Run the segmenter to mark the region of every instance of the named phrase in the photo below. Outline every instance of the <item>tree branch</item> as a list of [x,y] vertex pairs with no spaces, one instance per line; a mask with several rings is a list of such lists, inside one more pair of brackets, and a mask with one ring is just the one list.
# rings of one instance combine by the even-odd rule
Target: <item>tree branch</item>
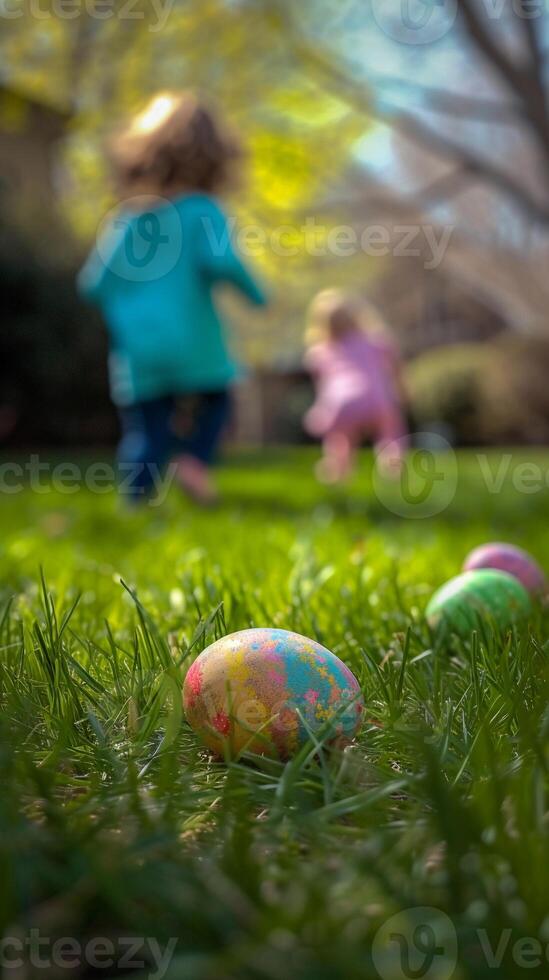
[[[342,65],[334,60],[316,44],[310,44],[305,40],[283,0],[264,0],[271,13],[275,24],[292,43],[294,56],[305,61],[341,99],[354,106],[356,110],[378,119],[439,158],[455,164],[460,172],[480,181],[490,184],[509,198],[532,220],[549,226],[549,200],[540,199],[521,182],[520,174],[516,177],[429,126],[418,117],[400,109],[392,114],[380,111],[361,83],[356,81]],[[507,87],[517,96],[539,144],[549,161],[549,134],[546,140],[543,122],[533,117],[527,94],[532,92],[531,81],[523,70],[514,63],[504,50],[494,41],[474,6],[474,0],[458,0],[458,7],[471,39],[504,80]]]
[[511,198],[532,219],[549,225],[549,203],[539,199],[513,177],[470,150],[456,143],[439,132],[432,129],[418,118],[406,112],[400,111],[394,116],[388,116],[379,112],[374,104],[364,91],[339,65],[335,64],[315,47],[309,46],[299,39],[294,50],[335,87],[340,97],[351,103],[360,111],[374,116],[433,154],[458,165],[461,171],[491,184]]
[[493,38],[477,9],[474,0],[458,0],[458,10],[462,18],[469,37],[483,56],[499,75],[505,86],[513,92],[521,101],[525,118],[529,121],[534,137],[549,164],[549,122],[543,72],[543,57],[531,10],[528,5],[528,0],[518,0],[519,10],[514,15],[520,20],[526,39],[531,58],[522,65],[517,64]]
[[511,198],[534,220],[539,220],[549,225],[549,203],[539,199],[507,173],[476,154],[430,128],[417,118],[404,112],[391,123],[402,134],[434,154],[452,161],[460,165],[462,170],[471,176],[491,184]]
[[464,22],[469,37],[484,57],[493,67],[507,86],[514,92],[524,96],[524,74],[508,55],[501,46],[496,43],[483,21],[476,8],[475,0],[458,0],[458,11]]
[[539,103],[539,111],[547,123],[547,95],[545,85],[545,56],[542,46],[542,39],[537,27],[537,20],[531,16],[531,12],[528,8],[528,0],[518,0],[522,11],[522,21],[527,50],[530,55],[530,62],[531,68],[530,75],[537,99]]
[[507,103],[463,95],[444,89],[422,85],[408,80],[396,78],[370,75],[368,81],[380,89],[385,86],[389,88],[405,87],[410,91],[416,93],[425,99],[425,106],[427,110],[468,120],[495,123],[505,125],[515,125],[520,119],[522,108],[519,102]]

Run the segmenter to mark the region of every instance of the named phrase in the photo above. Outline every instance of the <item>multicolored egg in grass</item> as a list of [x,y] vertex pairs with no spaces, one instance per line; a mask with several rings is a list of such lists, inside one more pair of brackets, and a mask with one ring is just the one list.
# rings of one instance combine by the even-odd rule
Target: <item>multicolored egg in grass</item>
[[324,744],[350,742],[360,726],[363,704],[358,682],[347,666],[336,656],[312,639],[282,629],[256,628],[233,633],[217,641],[203,651],[189,669],[184,682],[183,698],[188,722],[208,748],[221,755],[235,759],[244,751],[286,759],[290,757],[308,740],[311,732],[323,738],[327,729],[329,734]]
[[541,567],[526,551],[514,545],[502,542],[494,542],[482,545],[474,549],[467,557],[464,564],[464,571],[491,568],[506,572],[512,575],[532,594],[538,594],[546,589],[546,577]]
[[426,614],[429,625],[436,631],[455,633],[463,637],[468,636],[483,620],[488,624],[495,623],[499,629],[504,630],[528,617],[531,611],[530,597],[523,585],[515,578],[506,572],[493,569],[480,569],[466,572],[450,580],[435,593],[428,604]]

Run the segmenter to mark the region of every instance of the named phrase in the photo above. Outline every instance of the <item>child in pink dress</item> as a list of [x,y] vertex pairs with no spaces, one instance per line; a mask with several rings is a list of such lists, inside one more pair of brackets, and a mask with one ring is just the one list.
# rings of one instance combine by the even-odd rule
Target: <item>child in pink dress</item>
[[326,482],[339,482],[351,473],[356,451],[363,439],[370,439],[374,444],[378,466],[387,472],[399,472],[407,442],[407,427],[403,411],[399,371],[399,357],[396,347],[384,329],[379,316],[369,305],[355,301],[340,290],[327,290],[320,293],[311,304],[306,340],[308,346],[304,364],[315,380],[316,401],[305,416],[305,429],[312,435],[322,440],[323,456],[317,468],[318,477]]

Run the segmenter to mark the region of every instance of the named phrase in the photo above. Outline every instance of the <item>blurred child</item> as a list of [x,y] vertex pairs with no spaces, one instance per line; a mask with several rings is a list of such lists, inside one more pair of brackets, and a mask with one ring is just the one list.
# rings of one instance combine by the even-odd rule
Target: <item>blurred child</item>
[[[112,156],[123,202],[78,277],[81,294],[101,306],[110,334],[109,368],[112,398],[118,407],[122,430],[118,459],[134,500],[149,495],[161,470],[175,457],[177,478],[185,490],[195,499],[206,504],[216,499],[210,469],[230,413],[230,386],[239,372],[227,349],[224,326],[213,298],[217,283],[230,283],[256,305],[265,304],[264,296],[232,246],[230,224],[214,195],[225,187],[240,151],[210,109],[189,93],[157,95],[112,144]],[[196,395],[197,407],[192,432],[185,439],[176,432],[175,411],[180,395]]]
[[305,427],[310,434],[322,439],[323,456],[317,468],[317,475],[325,482],[339,482],[351,473],[356,451],[363,439],[373,440],[379,466],[389,472],[399,472],[406,445],[407,428],[402,406],[397,349],[388,336],[378,313],[368,304],[355,300],[340,290],[326,290],[317,295],[310,308],[306,340],[305,366],[313,376],[316,392],[315,402],[305,417]]

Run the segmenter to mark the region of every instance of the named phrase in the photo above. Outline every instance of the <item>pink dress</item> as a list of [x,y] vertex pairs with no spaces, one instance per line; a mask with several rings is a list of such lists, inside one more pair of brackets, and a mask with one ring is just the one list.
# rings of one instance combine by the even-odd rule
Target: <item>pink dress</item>
[[310,348],[306,355],[305,365],[314,377],[316,390],[315,402],[305,417],[305,427],[312,436],[323,438],[339,433],[347,436],[356,443],[362,438],[370,438],[376,444],[386,444],[406,436],[406,425],[402,413],[396,379],[398,360],[397,350],[386,337],[370,337],[361,331],[356,331],[339,340],[320,343]]

